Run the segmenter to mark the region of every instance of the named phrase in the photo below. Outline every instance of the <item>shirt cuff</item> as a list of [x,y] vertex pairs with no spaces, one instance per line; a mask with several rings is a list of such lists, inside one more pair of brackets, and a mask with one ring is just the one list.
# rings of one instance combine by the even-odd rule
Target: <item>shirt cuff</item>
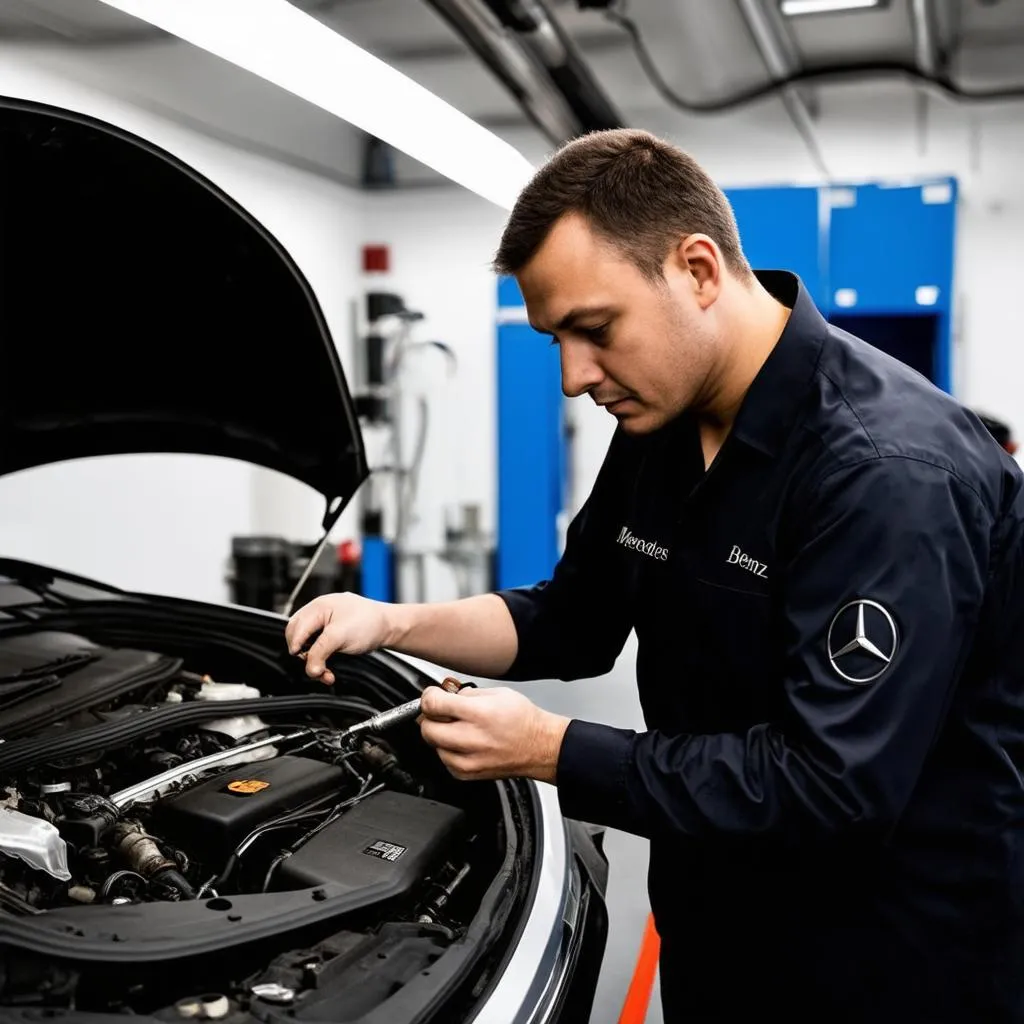
[[542,678],[551,673],[545,672],[545,658],[533,649],[537,646],[531,643],[531,628],[539,613],[539,589],[535,587],[521,587],[495,591],[496,595],[503,600],[512,618],[517,636],[517,654],[511,666],[498,678],[510,681],[521,681]]
[[562,814],[567,818],[630,831],[634,830],[634,809],[629,805],[627,779],[632,763],[635,731],[573,719],[568,726],[561,744],[557,767],[556,782]]

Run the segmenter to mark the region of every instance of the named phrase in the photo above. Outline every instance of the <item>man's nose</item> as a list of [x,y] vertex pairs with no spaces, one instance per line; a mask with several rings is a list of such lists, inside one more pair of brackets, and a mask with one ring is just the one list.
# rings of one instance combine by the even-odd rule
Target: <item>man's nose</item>
[[579,344],[567,339],[560,344],[562,387],[564,395],[571,398],[586,394],[603,381],[604,374],[601,368],[588,350],[589,346]]

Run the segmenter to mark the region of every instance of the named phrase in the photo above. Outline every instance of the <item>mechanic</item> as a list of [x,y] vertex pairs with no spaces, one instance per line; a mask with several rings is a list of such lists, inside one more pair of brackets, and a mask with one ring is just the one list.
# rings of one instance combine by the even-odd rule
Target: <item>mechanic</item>
[[[453,696],[431,688],[423,696],[422,733],[454,775],[465,780],[521,775],[556,785],[564,815],[650,838],[649,896],[662,942],[661,985],[666,1021],[742,1021],[776,1011],[792,1022],[1024,1022],[1024,492],[1021,472],[975,416],[904,365],[826,322],[794,274],[749,269],[725,195],[687,154],[642,131],[587,134],[560,149],[521,193],[501,239],[495,268],[518,278],[532,324],[559,344],[564,392],[589,396],[617,419],[617,428],[591,495],[572,523],[563,555],[549,582],[445,604],[384,605],[349,594],[320,597],[294,615],[286,630],[293,653],[317,629],[324,630],[306,657],[308,675],[332,683],[327,656],[386,646],[492,680],[595,677],[611,669],[631,629],[638,635],[637,680],[647,731],[634,731],[553,715],[505,686]],[[899,251],[863,253],[883,272]]]

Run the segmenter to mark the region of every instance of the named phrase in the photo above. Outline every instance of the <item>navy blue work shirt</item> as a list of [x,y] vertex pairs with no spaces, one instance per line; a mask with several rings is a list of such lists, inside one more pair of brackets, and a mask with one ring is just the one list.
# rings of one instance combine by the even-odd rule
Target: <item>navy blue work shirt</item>
[[1021,473],[976,417],[907,366],[824,321],[795,275],[760,271],[759,280],[792,311],[783,334],[748,391],[732,430],[707,472],[694,420],[687,413],[651,436],[615,434],[592,493],[569,530],[565,551],[549,582],[501,593],[516,623],[519,650],[508,679],[595,677],[610,670],[632,628],[638,634],[637,685],[648,731],[636,732],[573,719],[565,735],[556,773],[563,814],[650,838],[649,896],[663,944],[662,993],[687,1021],[746,1019],[742,1014],[777,1009],[794,1021],[1024,1022],[1024,493]]

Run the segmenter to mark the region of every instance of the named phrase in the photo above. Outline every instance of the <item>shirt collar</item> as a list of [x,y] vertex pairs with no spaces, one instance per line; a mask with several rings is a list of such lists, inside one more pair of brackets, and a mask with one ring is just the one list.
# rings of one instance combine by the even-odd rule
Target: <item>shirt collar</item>
[[753,273],[769,293],[791,310],[787,323],[775,346],[750,386],[742,403],[732,431],[738,439],[769,456],[777,456],[796,421],[805,394],[816,367],[827,330],[827,324],[798,276],[789,272],[761,270]]

